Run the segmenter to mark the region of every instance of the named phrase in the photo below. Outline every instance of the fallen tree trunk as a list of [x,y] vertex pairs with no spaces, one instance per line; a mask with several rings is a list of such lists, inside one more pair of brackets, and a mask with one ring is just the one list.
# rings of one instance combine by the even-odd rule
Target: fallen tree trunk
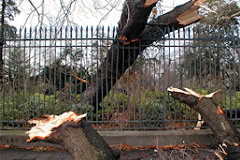
[[177,7],[171,11],[165,14],[160,16],[153,20],[148,23],[147,24],[147,20],[150,14],[152,9],[155,5],[158,0],[126,0],[123,8],[121,18],[119,22],[119,35],[115,38],[114,42],[108,51],[106,57],[103,62],[99,68],[97,73],[94,79],[91,83],[87,90],[82,94],[81,103],[87,103],[94,106],[95,113],[99,104],[112,88],[116,82],[125,72],[136,60],[139,54],[150,45],[155,41],[161,39],[164,35],[168,34],[173,31],[184,27],[196,22],[203,18],[203,17],[198,14],[198,10],[204,1],[205,0],[192,0],[184,4]]
[[195,92],[187,88],[184,89],[186,90],[181,90],[177,88],[167,88],[168,92],[170,92],[171,96],[176,99],[183,103],[187,104],[189,106],[200,114],[213,132],[215,136],[220,147],[225,155],[226,158],[231,160],[240,159],[240,149],[239,145],[240,145],[239,133],[236,129],[231,123],[220,106],[215,102],[214,102],[213,98],[220,90],[212,93],[208,95],[202,95]]
[[112,150],[104,140],[86,121],[82,120],[86,115],[78,115],[71,111],[70,112],[66,112],[59,116],[51,115],[53,116],[45,116],[29,120],[29,123],[37,125],[33,127],[26,133],[30,136],[27,142],[30,142],[36,140],[42,140],[50,142],[59,144],[65,147],[68,152],[73,156],[74,160],[112,160],[116,159],[116,158]]

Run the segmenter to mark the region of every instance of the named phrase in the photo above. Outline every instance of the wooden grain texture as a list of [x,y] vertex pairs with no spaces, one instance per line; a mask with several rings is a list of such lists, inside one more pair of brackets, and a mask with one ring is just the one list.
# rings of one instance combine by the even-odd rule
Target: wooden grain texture
[[[112,160],[116,159],[116,157],[113,152],[112,150],[102,137],[101,137],[86,121],[82,120],[78,122],[66,122],[57,128],[53,129],[52,133],[51,135],[41,139],[42,140],[44,141],[62,145],[69,153],[73,156],[74,160]],[[37,140],[41,140],[39,139],[34,139]]]
[[213,132],[218,142],[218,143],[225,154],[224,157],[227,159],[235,160],[240,158],[240,148],[239,146],[240,142],[239,137],[239,133],[236,129],[232,124],[224,113],[221,107],[215,102],[213,97],[219,92],[214,92],[213,94],[205,95],[197,94],[193,94],[194,92],[189,89],[185,90],[180,90],[177,88],[168,88],[168,90],[173,98],[174,98],[181,102],[186,104],[200,114]]

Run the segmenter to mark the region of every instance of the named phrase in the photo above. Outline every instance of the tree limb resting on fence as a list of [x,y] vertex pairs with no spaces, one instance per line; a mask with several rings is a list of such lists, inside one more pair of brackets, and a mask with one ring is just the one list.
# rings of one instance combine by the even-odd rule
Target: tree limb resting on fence
[[[126,0],[123,8],[121,18],[119,22],[119,37],[117,37],[107,53],[107,55],[99,68],[97,73],[94,79],[91,84],[83,94],[82,93],[81,103],[87,103],[95,107],[95,112],[99,104],[108,93],[117,81],[124,73],[136,60],[138,56],[144,49],[155,41],[161,39],[165,35],[177,29],[182,28],[198,21],[203,18],[203,17],[198,14],[198,9],[202,6],[200,6],[205,0],[192,0],[182,5],[178,6],[171,11],[154,19],[147,24],[147,20],[150,14],[152,9],[156,5],[157,0]],[[140,43],[144,43],[144,45],[140,47]],[[156,32],[156,30],[161,30],[162,32]],[[140,41],[150,39],[147,41]]]

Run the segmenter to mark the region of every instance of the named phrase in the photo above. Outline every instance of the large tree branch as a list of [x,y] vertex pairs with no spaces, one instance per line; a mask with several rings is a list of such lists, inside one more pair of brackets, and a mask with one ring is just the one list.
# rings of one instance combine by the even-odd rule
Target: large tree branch
[[217,140],[227,157],[232,160],[240,158],[240,151],[239,153],[240,147],[239,149],[240,142],[239,137],[239,133],[234,127],[226,116],[221,108],[218,104],[214,102],[213,98],[220,90],[208,95],[202,95],[195,92],[187,88],[183,90],[176,88],[167,88],[168,92],[170,92],[171,96],[176,99],[183,103],[187,104],[190,107],[196,111],[201,114],[201,115],[213,132]]
[[[101,65],[97,73],[95,78],[91,84],[83,94],[82,99],[82,103],[87,103],[94,106],[96,111],[98,105],[108,93],[117,81],[124,73],[136,60],[139,54],[147,47],[153,42],[162,38],[166,34],[173,31],[199,21],[202,17],[198,15],[199,3],[204,1],[202,0],[193,0],[186,3],[177,7],[173,10],[165,14],[158,17],[147,24],[147,19],[153,7],[157,1],[155,0],[126,0],[123,10],[121,18],[119,24],[119,34],[110,48],[104,61]],[[144,40],[149,39],[146,41]]]

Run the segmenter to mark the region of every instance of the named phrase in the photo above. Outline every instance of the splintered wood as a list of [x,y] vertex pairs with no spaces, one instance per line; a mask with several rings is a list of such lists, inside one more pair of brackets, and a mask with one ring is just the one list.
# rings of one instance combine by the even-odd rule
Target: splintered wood
[[218,93],[222,91],[221,89],[218,90],[212,93],[206,95],[202,95],[188,88],[184,88],[184,90],[178,89],[179,88],[177,88],[171,87],[167,88],[167,91],[171,92],[170,93],[172,92],[176,92],[181,93],[187,95],[191,95],[199,98],[200,102],[203,97],[208,98],[212,98]]
[[203,6],[205,1],[203,0],[199,0],[197,1],[196,1],[192,7],[177,18],[177,19],[179,23],[179,24],[184,25],[184,26],[189,25],[205,17],[199,15],[199,13],[198,9],[202,7],[200,6]]
[[221,91],[222,90],[219,90],[210,94],[206,95],[202,95],[195,92],[190,89],[184,88],[184,90],[183,90],[176,88],[171,87],[167,89],[170,93],[172,97],[187,105],[192,108],[200,114],[201,114],[211,130],[212,130],[215,136],[217,142],[219,146],[224,154],[220,154],[226,157],[226,159],[237,160],[239,160],[240,154],[240,150],[239,146],[240,142],[239,137],[239,133],[237,130],[231,123],[220,106],[213,99],[215,95]]
[[87,114],[85,114],[79,115],[72,111],[68,111],[70,112],[66,112],[58,116],[56,115],[45,115],[41,117],[32,119],[28,121],[31,124],[36,124],[36,126],[32,127],[31,130],[26,132],[30,138],[26,141],[29,142],[36,139],[42,139],[42,140],[48,137],[53,133],[53,129],[60,127],[60,126],[66,122],[70,122],[71,121],[76,123],[80,121],[83,118],[87,116]]
[[210,12],[212,12],[218,14],[215,11],[205,5],[206,1],[207,0],[197,0],[191,8],[192,9],[188,10],[178,17],[177,19],[179,23],[180,24],[185,25],[183,26],[189,25],[205,17],[202,17],[204,16],[199,15],[199,9],[201,8],[206,10]]
[[160,0],[146,0],[145,5],[144,3],[144,8],[146,8],[158,2]]

